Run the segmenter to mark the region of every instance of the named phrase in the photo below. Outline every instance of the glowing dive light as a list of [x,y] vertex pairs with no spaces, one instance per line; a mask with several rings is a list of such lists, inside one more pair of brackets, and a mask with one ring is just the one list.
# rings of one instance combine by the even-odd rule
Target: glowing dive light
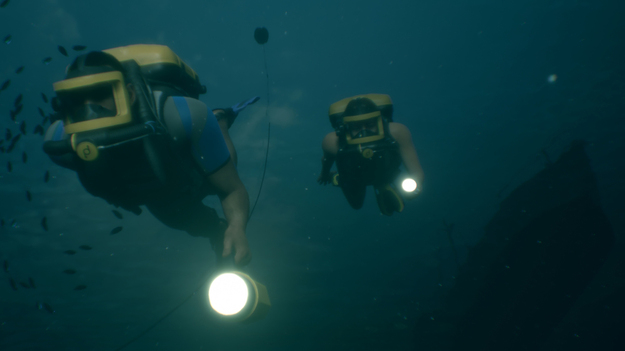
[[268,312],[271,306],[268,294],[265,286],[253,280],[247,275],[241,272],[229,272],[218,275],[211,283],[208,292],[209,303],[214,310],[223,317],[243,322],[250,322],[258,320],[264,317]]
[[412,192],[416,190],[417,188],[417,184],[415,180],[411,178],[406,178],[402,183],[401,185],[403,190],[406,192]]
[[211,305],[216,312],[223,315],[233,315],[240,312],[244,308],[249,296],[247,285],[241,277],[233,273],[226,273],[217,277],[210,286],[208,295]]

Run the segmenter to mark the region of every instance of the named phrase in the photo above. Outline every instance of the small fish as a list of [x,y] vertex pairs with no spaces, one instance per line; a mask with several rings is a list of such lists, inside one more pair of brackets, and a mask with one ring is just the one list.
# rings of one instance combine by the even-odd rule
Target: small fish
[[29,202],[33,201],[32,200],[32,196],[31,194],[27,189],[26,193],[26,197]]
[[5,273],[8,273],[10,269],[9,267],[9,263],[8,260],[4,260],[4,264],[3,266]]
[[41,125],[37,125],[34,129],[33,132],[35,134],[39,134],[43,136],[44,134],[44,130],[42,126]]
[[17,285],[14,279],[12,278],[10,278],[9,281],[11,286],[13,290],[17,291],[18,289],[17,290]]
[[11,35],[7,35],[6,37],[5,35],[3,42],[4,40],[4,43],[8,45],[9,43],[10,45],[11,41],[12,36]]
[[3,8],[7,6],[10,1],[11,0],[4,0],[4,2],[3,0],[1,4],[0,2],[0,8]]
[[51,57],[47,57],[43,59],[43,63],[47,65],[52,61],[52,58]]
[[7,150],[7,153],[10,153],[14,148],[17,143],[21,137],[22,134],[17,134],[19,135],[14,136]]
[[14,110],[10,110],[10,119],[14,122],[16,121],[16,117],[17,115]]
[[119,227],[115,227],[110,233],[112,235],[116,234],[122,231],[123,227],[121,226],[117,226]]
[[49,120],[50,119],[49,116],[48,116],[44,117],[44,118],[42,122],[42,125],[45,125]]
[[19,106],[23,98],[23,94],[20,93],[16,98],[14,102],[14,106],[16,107]]
[[48,183],[46,182],[48,182],[50,178],[50,175],[49,171],[46,171],[44,175],[44,182]]
[[75,274],[77,272],[73,269],[67,269],[63,271],[63,273],[71,275]]
[[26,133],[26,125],[25,121],[21,121],[23,122],[20,125],[20,132],[25,135]]
[[63,55],[67,57],[68,55],[68,54],[65,48],[64,47],[59,45],[58,48],[59,52]]
[[67,254],[69,255],[73,255],[76,254],[76,251],[72,250],[67,250],[63,252]]
[[19,284],[23,287],[27,289],[31,288],[30,287],[30,285],[28,285],[28,284],[24,282],[20,282]]
[[112,210],[113,214],[119,219],[123,219],[123,217],[121,213],[120,212],[116,210]]
[[5,140],[10,140],[12,137],[12,133],[10,129],[8,128],[6,129]]
[[22,73],[25,67],[23,66],[21,66],[17,68],[15,72],[17,74],[18,74]]
[[43,304],[42,304],[46,311],[52,314],[56,313],[55,312],[55,310],[48,304],[44,302]]
[[35,289],[36,287],[34,280],[32,277],[29,277],[29,283],[31,288]]
[[43,117],[45,117],[45,113],[39,106],[38,108],[39,114]]
[[87,47],[83,45],[74,45],[73,48],[73,50],[77,51],[81,51],[86,49]]
[[10,85],[12,80],[8,79],[7,80],[3,82],[2,86],[0,87],[0,91],[6,90]]
[[25,153],[24,151],[22,157],[23,163],[26,163],[28,158],[26,151]]
[[48,103],[48,99],[46,95],[42,92],[41,95],[44,102],[44,103]]
[[42,222],[41,220],[41,224],[44,230],[47,231],[48,231],[47,218],[48,217],[43,217]]
[[9,160],[7,163],[7,168],[8,172],[12,172],[12,164]]
[[82,245],[78,247],[83,250],[90,250],[93,248],[87,245]]
[[77,291],[78,291],[86,289],[87,287],[86,285],[82,285],[82,284],[77,286],[73,289]]
[[24,105],[20,104],[16,106],[15,110],[15,114],[16,116],[22,111],[23,107],[23,106]]

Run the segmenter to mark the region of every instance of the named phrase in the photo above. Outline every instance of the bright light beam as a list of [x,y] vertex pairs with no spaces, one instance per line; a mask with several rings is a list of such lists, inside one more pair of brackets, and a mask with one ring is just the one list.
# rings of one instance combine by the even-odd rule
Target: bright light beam
[[417,188],[417,184],[415,180],[411,178],[406,178],[402,183],[401,185],[403,190],[406,192],[412,192],[416,190]]
[[211,284],[209,289],[208,296],[212,308],[218,313],[227,316],[233,315],[239,313],[246,305],[248,298],[248,288],[243,278],[233,273],[224,273],[216,278]]

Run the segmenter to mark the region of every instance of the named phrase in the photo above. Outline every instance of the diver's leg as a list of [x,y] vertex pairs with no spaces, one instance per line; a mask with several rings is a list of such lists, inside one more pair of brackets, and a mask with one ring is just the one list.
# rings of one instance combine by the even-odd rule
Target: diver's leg
[[374,186],[374,192],[376,196],[376,200],[381,213],[387,216],[391,216],[395,212],[402,212],[404,208],[403,200],[397,191],[389,184],[385,184],[383,185],[378,185]]
[[354,181],[348,181],[342,182],[339,176],[339,184],[343,192],[343,193],[351,207],[355,209],[359,209],[363,206],[366,193],[366,186],[360,182]]

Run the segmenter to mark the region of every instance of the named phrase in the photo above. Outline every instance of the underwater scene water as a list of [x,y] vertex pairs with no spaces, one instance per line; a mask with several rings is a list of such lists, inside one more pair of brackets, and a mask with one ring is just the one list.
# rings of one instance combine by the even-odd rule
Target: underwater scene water
[[[288,1],[112,0],[107,2],[70,0],[5,0],[0,3],[0,239],[0,350],[528,350],[617,350],[624,346],[618,327],[624,323],[625,264],[622,234],[625,227],[625,128],[624,3],[620,1],[549,0],[403,1]],[[272,304],[267,316],[250,324],[221,319],[207,304],[207,284],[217,265],[210,241],[167,226],[142,205],[140,215],[88,193],[74,170],[57,166],[43,150],[44,135],[53,117],[54,83],[66,79],[66,68],[80,54],[136,44],[166,45],[197,74],[206,91],[198,99],[211,109],[224,108],[259,95],[260,99],[239,114],[228,131],[238,154],[236,169],[254,210],[245,230],[253,260],[240,270],[265,286]],[[368,187],[362,209],[352,209],[339,187],[319,184],[324,136],[334,130],[327,115],[331,105],[341,99],[371,93],[391,96],[394,121],[406,126],[424,172],[420,196],[405,200],[402,213],[381,214],[372,187]],[[212,195],[202,200],[224,217],[219,197]],[[127,153],[125,163],[134,164],[144,160]]]

